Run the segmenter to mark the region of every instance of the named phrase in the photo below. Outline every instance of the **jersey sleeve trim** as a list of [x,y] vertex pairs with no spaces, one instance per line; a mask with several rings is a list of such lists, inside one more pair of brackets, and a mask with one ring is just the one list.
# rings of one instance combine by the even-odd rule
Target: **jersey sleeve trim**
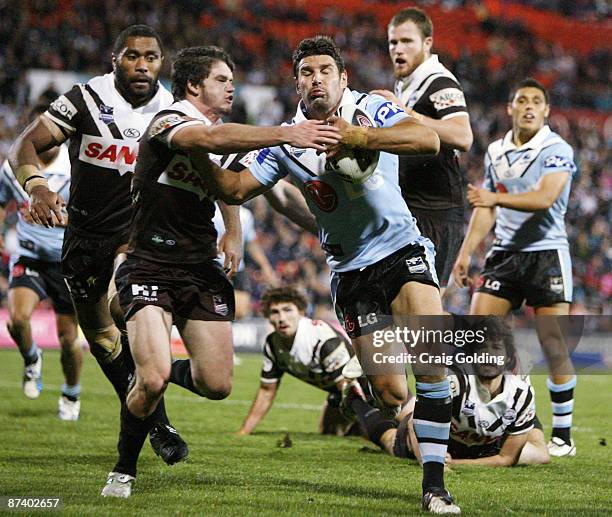
[[440,120],[446,120],[461,116],[465,116],[469,117],[469,113],[466,111],[457,111],[459,112],[455,112],[447,114],[440,118]]
[[58,126],[59,126],[61,130],[66,129],[69,133],[70,134],[76,132],[76,128],[72,126],[58,118],[54,116],[47,111],[42,114],[42,115]]
[[181,130],[185,128],[197,125],[204,124],[204,122],[199,120],[190,120],[192,121],[187,121],[171,129],[167,136],[167,143],[169,147],[172,147],[172,140],[175,135]]

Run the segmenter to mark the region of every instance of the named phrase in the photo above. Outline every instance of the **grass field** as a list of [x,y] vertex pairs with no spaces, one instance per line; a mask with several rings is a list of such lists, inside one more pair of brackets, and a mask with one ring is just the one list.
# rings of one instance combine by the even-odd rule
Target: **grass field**
[[[259,515],[349,515],[354,516],[409,515],[419,513],[421,473],[417,465],[377,453],[359,438],[320,437],[316,431],[323,393],[293,379],[284,378],[276,404],[253,436],[241,437],[234,435],[247,411],[258,384],[259,356],[242,355],[243,363],[236,367],[234,392],[229,399],[219,402],[205,401],[172,385],[166,398],[170,419],[190,445],[190,461],[170,467],[161,462],[146,443],[139,466],[139,476],[130,500],[108,500],[98,496],[108,473],[114,464],[118,424],[118,402],[91,356],[86,357],[83,379],[82,413],[79,422],[60,422],[55,415],[61,377],[58,352],[46,351],[43,380],[46,387],[38,401],[27,400],[20,391],[21,359],[16,351],[0,351],[0,419],[3,443],[0,449],[0,496],[42,496],[63,498],[63,515]],[[612,376],[587,376],[579,378],[574,421],[578,455],[573,459],[559,459],[546,466],[499,469],[456,467],[447,477],[447,484],[466,515],[602,515],[612,513],[612,394]],[[535,377],[539,414],[545,426],[550,423],[550,408],[543,377]],[[294,446],[280,449],[276,443],[288,430]],[[599,444],[604,437],[609,445]]]

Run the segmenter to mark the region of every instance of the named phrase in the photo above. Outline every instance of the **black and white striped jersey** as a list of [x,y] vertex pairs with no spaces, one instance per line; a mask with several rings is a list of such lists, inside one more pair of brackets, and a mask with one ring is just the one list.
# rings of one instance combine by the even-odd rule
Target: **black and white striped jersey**
[[88,238],[113,235],[128,229],[131,218],[131,205],[130,186],[138,152],[138,142],[155,114],[173,103],[173,96],[158,82],[156,95],[146,104],[135,109],[116,89],[114,73],[92,78],[87,84],[77,84],[69,91],[57,98],[43,115],[55,124],[69,140],[71,171],[70,201],[68,205],[69,227],[78,235]]
[[[400,156],[399,165],[399,178],[402,194],[409,208],[426,209],[450,209],[463,210],[467,181],[458,161],[458,152],[447,146],[442,146],[439,153],[434,156]],[[411,75],[396,82],[395,93],[405,106],[420,114],[436,120],[445,120],[455,117],[468,115],[464,94],[455,76],[438,61],[438,57],[434,54],[422,63]]]
[[326,322],[303,317],[300,321],[294,341],[290,349],[284,348],[277,333],[271,333],[266,339],[263,351],[264,356],[260,380],[264,383],[278,383],[285,372],[303,381],[327,391],[335,391],[337,382],[342,379],[342,370],[354,353],[352,346],[345,336]]
[[529,432],[534,426],[535,410],[535,401],[534,392],[528,376],[521,376],[510,374],[503,374],[502,392],[491,400],[489,393],[481,384],[476,375],[465,375],[454,369],[448,377],[450,382],[452,401],[451,439],[470,447],[490,444],[499,440],[506,435],[514,435]]

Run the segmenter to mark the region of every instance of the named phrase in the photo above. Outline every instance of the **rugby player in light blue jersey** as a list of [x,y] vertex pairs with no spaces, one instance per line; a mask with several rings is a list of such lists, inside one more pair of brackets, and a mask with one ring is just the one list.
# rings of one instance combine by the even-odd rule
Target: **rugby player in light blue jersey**
[[552,324],[555,316],[567,316],[572,298],[572,270],[564,219],[567,208],[572,177],[576,171],[572,148],[546,124],[550,109],[548,93],[542,85],[533,79],[525,79],[512,90],[507,110],[512,119],[512,129],[501,139],[490,144],[485,159],[485,189],[469,185],[468,198],[474,207],[466,237],[454,267],[454,276],[460,285],[468,285],[468,270],[471,257],[483,239],[495,224],[495,240],[486,260],[470,309],[471,314],[504,315],[524,304],[534,307],[537,319],[539,337],[550,364],[551,376],[548,382],[553,409],[552,436],[548,449],[552,456],[575,456],[576,448],[570,436],[573,407],[573,394],[576,378],[565,344],[556,324]]
[[[79,382],[82,359],[82,351],[79,345],[77,321],[69,292],[61,274],[61,252],[64,233],[64,227],[47,228],[27,222],[20,209],[28,205],[29,198],[15,177],[9,163],[5,161],[0,172],[0,204],[4,207],[14,199],[18,208],[17,237],[17,248],[11,255],[8,299],[10,321],[6,324],[10,334],[16,343],[24,360],[23,391],[28,398],[37,399],[42,389],[42,353],[33,340],[30,322],[33,313],[40,301],[48,297],[52,301],[56,315],[57,329],[61,350],[61,362],[65,379],[58,405],[58,416],[63,420],[77,420],[80,412],[80,386]],[[70,162],[66,145],[48,151],[39,157],[43,163],[45,177],[54,190],[67,200],[69,195],[70,177]],[[46,110],[46,106],[33,108],[31,115],[33,119]]]
[[[361,185],[347,183],[334,172],[325,170],[326,158],[338,150],[338,146],[328,147],[327,154],[286,145],[263,149],[249,169],[238,173],[224,171],[211,163],[212,177],[221,198],[230,203],[241,203],[266,190],[288,174],[302,191],[317,221],[320,240],[332,272],[332,293],[337,311],[361,359],[371,361],[373,332],[390,326],[394,315],[439,315],[443,314],[434,264],[434,249],[429,239],[422,237],[402,197],[398,183],[398,154],[436,154],[439,150],[439,139],[435,132],[410,117],[398,106],[382,97],[354,92],[347,88],[347,75],[342,58],[331,37],[318,36],[301,41],[293,56],[293,69],[298,93],[301,98],[292,125],[307,119],[327,120],[340,129],[342,146],[381,151],[378,166],[373,175]],[[450,389],[442,368],[425,376],[417,375],[416,430],[424,463],[423,508],[431,513],[461,513],[444,486],[444,463],[450,427]],[[368,376],[379,401],[389,408],[397,408],[408,396],[405,374],[382,372]],[[371,116],[377,127],[354,126],[335,116],[339,107],[355,104]],[[380,412],[366,416],[359,409],[360,404],[370,409],[361,397],[349,392],[350,406],[362,424],[376,429],[376,435],[385,431],[380,425],[384,418]]]

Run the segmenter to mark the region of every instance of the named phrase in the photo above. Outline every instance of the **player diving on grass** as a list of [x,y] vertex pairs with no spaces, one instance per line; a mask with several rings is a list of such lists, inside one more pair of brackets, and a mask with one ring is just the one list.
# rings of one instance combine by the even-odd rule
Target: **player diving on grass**
[[272,288],[265,292],[262,298],[262,312],[274,328],[274,332],[267,336],[263,349],[263,363],[261,371],[260,385],[252,405],[238,433],[242,435],[251,434],[270,409],[278,392],[283,374],[287,373],[328,393],[321,415],[319,429],[321,434],[342,435],[360,433],[353,419],[348,419],[341,414],[339,407],[342,391],[346,382],[342,370],[354,354],[352,346],[343,334],[324,321],[312,319],[305,316],[307,301],[304,295],[293,287]]
[[[400,107],[379,96],[360,93],[347,88],[347,74],[342,57],[331,38],[318,36],[301,41],[293,55],[293,70],[300,101],[291,126],[307,120],[328,121],[340,129],[341,145],[327,147],[327,153],[284,145],[263,149],[249,169],[239,173],[227,172],[209,163],[213,180],[211,185],[226,202],[241,203],[263,192],[289,174],[303,192],[319,227],[319,237],[332,273],[332,293],[337,311],[360,359],[371,353],[372,331],[389,326],[391,315],[443,315],[434,265],[434,249],[429,239],[422,237],[402,197],[398,183],[398,154],[436,154],[441,146],[436,133],[408,116]],[[417,376],[417,399],[415,409],[415,429],[423,459],[423,509],[433,513],[461,513],[444,485],[444,466],[451,414],[450,390],[443,369],[431,369],[427,374]],[[381,152],[376,170],[367,180],[359,184],[346,182],[325,162],[348,149]],[[370,375],[369,379],[378,398],[386,406],[395,410],[408,396],[405,374],[385,373],[380,375]],[[354,126],[336,116],[338,107],[364,110],[360,119],[374,127]]]
[[218,47],[189,47],[180,51],[173,64],[172,91],[176,102],[156,114],[142,136],[132,187],[134,212],[130,228],[127,258],[118,268],[116,280],[136,369],[135,379],[122,406],[119,439],[119,458],[102,491],[103,496],[126,498],[130,496],[137,469],[137,461],[146,436],[155,423],[159,405],[171,376],[172,364],[169,332],[175,323],[192,360],[176,362],[182,369],[182,384],[201,396],[215,400],[226,398],[232,388],[233,358],[231,323],[234,317],[234,293],[222,265],[217,262],[217,236],[212,219],[216,209],[214,196],[207,190],[202,175],[208,172],[208,152],[220,154],[247,151],[271,145],[288,145],[319,150],[339,142],[339,129],[316,121],[305,121],[297,125],[281,127],[259,127],[236,124],[222,124],[221,117],[230,113],[234,97],[233,62],[227,53]]
[[552,406],[552,436],[548,445],[551,456],[575,456],[576,449],[571,433],[575,385],[577,380],[558,319],[568,315],[572,296],[572,267],[564,218],[567,209],[572,178],[576,171],[572,148],[545,123],[550,111],[549,96],[544,87],[536,80],[528,78],[520,82],[511,91],[507,111],[512,120],[512,129],[502,138],[489,145],[484,161],[485,177],[484,189],[469,185],[468,198],[474,208],[466,236],[453,270],[454,278],[463,286],[468,285],[468,271],[472,255],[495,224],[495,239],[489,252],[471,304],[470,313],[476,315],[494,314],[503,316],[521,307],[523,303],[534,308],[536,316],[536,330],[551,372],[548,382]]

